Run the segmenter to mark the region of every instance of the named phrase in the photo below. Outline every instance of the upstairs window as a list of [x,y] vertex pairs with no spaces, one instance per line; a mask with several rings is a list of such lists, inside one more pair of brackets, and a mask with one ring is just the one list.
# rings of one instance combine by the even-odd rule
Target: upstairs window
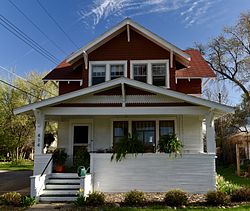
[[99,83],[105,82],[106,69],[106,65],[92,65],[92,85],[101,84]]
[[147,80],[147,64],[134,64],[133,67],[133,75],[135,80],[143,82],[145,82],[146,84]]
[[124,69],[125,69],[123,64],[117,64],[113,65],[110,65],[111,76],[111,80],[124,76]]
[[156,86],[166,86],[166,64],[162,63],[163,64],[152,64],[152,84]]

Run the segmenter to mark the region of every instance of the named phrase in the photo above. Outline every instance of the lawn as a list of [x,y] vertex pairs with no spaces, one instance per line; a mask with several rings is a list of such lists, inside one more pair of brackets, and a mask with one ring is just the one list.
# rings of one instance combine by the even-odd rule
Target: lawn
[[0,170],[19,171],[17,170],[33,170],[33,163],[34,165],[33,161],[22,161],[20,162],[0,162]]
[[226,166],[228,167],[222,166],[218,166],[217,169],[217,173],[224,177],[224,179],[238,185],[243,186],[250,186],[250,178],[238,177],[235,173],[235,167],[233,166]]

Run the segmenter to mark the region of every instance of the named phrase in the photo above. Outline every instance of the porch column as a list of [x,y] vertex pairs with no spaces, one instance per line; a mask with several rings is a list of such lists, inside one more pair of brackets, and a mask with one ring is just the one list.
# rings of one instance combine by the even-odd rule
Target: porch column
[[43,154],[44,140],[44,133],[45,121],[45,117],[42,111],[35,109],[34,112],[36,120],[36,124],[35,137],[35,155],[39,155]]
[[214,115],[212,111],[208,111],[210,112],[206,115],[206,132],[207,148],[207,153],[216,153],[216,147],[215,138],[214,121]]

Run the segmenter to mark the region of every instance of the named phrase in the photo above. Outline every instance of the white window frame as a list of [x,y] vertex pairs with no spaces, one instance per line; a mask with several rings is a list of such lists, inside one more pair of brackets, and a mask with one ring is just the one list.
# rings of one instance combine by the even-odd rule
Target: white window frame
[[124,65],[124,77],[127,77],[127,60],[116,60],[114,61],[89,61],[89,78],[88,85],[91,86],[92,86],[92,66],[95,65],[104,65],[106,67],[105,74],[105,81],[107,81],[111,80],[111,65]]
[[153,80],[152,71],[152,64],[166,64],[166,85],[163,87],[170,88],[170,83],[169,78],[170,80],[169,69],[169,60],[130,60],[130,75],[131,79],[134,79],[134,76],[133,65],[140,64],[147,64],[147,82],[148,84],[152,84]]
[[116,121],[128,121],[128,133],[131,134],[132,134],[132,122],[135,121],[155,121],[156,125],[156,142],[156,146],[158,146],[158,142],[160,137],[159,122],[160,121],[174,121],[174,126],[175,134],[179,137],[181,138],[181,131],[178,125],[176,125],[180,122],[178,121],[176,116],[170,117],[163,117],[159,118],[159,117],[154,118],[150,117],[146,118],[137,117],[117,118],[112,118],[110,123],[111,127],[111,139],[110,146],[113,147],[113,129],[114,125],[113,122]]

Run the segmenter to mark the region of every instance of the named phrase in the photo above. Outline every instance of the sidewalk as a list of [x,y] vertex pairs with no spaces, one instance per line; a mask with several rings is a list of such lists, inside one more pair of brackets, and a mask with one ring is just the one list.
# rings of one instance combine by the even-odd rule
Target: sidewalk
[[63,210],[65,211],[76,210],[78,210],[72,205],[74,204],[64,203],[39,203],[34,205],[30,208],[25,211],[46,211],[44,210],[48,211]]

